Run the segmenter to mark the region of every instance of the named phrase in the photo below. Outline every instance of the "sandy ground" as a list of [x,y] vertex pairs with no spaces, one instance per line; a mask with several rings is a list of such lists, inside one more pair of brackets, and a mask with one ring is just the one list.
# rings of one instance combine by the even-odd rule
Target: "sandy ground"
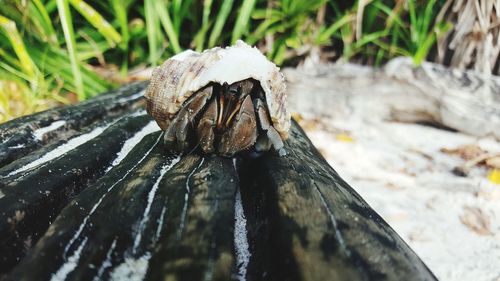
[[491,138],[479,138],[416,124],[381,122],[368,124],[352,120],[304,120],[300,122],[313,142],[329,162],[339,173],[401,236],[416,252],[441,281],[452,281],[457,280],[500,281],[500,186],[487,179],[488,169],[483,166],[475,166],[467,177],[456,176],[451,171],[454,167],[465,164],[465,160],[457,155],[442,152],[442,148],[453,149],[466,145],[472,145],[490,152],[500,152],[500,143]]

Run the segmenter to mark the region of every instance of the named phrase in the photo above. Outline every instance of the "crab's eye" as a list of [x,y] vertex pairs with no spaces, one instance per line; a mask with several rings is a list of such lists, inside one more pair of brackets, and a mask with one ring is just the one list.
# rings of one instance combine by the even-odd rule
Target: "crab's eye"
[[238,86],[232,85],[228,87],[228,89],[227,93],[231,95],[238,96],[240,95],[242,90],[241,86]]

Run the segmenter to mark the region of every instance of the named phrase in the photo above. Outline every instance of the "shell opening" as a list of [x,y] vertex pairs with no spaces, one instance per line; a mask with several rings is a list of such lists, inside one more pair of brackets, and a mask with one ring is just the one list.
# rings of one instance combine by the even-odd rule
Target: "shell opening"
[[[168,126],[165,137],[167,143],[179,149],[199,149],[205,153],[215,153],[227,156],[232,156],[240,152],[254,152],[258,150],[269,150],[271,144],[275,144],[275,148],[279,151],[283,145],[282,141],[270,136],[276,136],[276,130],[272,127],[272,123],[267,106],[265,95],[259,82],[253,79],[248,79],[230,84],[211,83],[193,94],[188,100],[183,103],[182,108]],[[255,145],[258,139],[264,143],[270,143],[266,146]]]

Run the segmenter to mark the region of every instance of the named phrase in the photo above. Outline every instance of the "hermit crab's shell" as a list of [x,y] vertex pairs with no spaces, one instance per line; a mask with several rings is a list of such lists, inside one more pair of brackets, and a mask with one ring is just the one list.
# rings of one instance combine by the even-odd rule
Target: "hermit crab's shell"
[[286,108],[286,88],[284,78],[276,65],[271,62],[255,47],[251,47],[242,41],[238,41],[235,46],[224,48],[217,47],[200,53],[189,50],[172,57],[154,70],[149,86],[145,94],[147,101],[147,111],[157,122],[162,129],[166,130],[184,102],[197,91],[212,82],[221,84],[225,82],[229,84],[251,78],[259,81],[264,93],[273,125],[283,139],[287,138],[290,125],[290,114]]

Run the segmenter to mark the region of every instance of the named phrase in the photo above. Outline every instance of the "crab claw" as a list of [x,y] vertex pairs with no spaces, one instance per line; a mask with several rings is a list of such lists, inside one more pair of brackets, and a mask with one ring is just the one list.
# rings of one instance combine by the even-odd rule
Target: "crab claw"
[[268,111],[262,100],[258,99],[257,98],[255,107],[257,112],[260,126],[261,129],[265,131],[268,139],[280,156],[286,155],[286,152],[284,148],[284,144],[279,134],[276,130],[271,124]]
[[226,121],[233,123],[228,130],[224,132],[219,143],[218,152],[223,155],[227,155],[231,156],[238,152],[246,149],[252,146],[255,142],[257,138],[256,121],[253,104],[250,95],[247,95],[243,100],[239,109],[239,112],[231,116],[230,117],[235,119]]
[[204,107],[210,98],[212,94],[212,87],[207,87],[194,96],[186,102],[186,106],[181,109],[168,128],[165,133],[164,138],[165,143],[168,147],[173,146],[179,151],[184,150],[188,145],[187,140],[188,134],[191,130],[190,128],[192,127],[195,119],[200,112]]
[[215,137],[214,128],[217,121],[218,112],[217,109],[217,102],[214,100],[209,104],[207,109],[201,118],[198,124],[197,129],[197,137],[200,146],[204,153],[208,154],[214,152],[214,143]]

